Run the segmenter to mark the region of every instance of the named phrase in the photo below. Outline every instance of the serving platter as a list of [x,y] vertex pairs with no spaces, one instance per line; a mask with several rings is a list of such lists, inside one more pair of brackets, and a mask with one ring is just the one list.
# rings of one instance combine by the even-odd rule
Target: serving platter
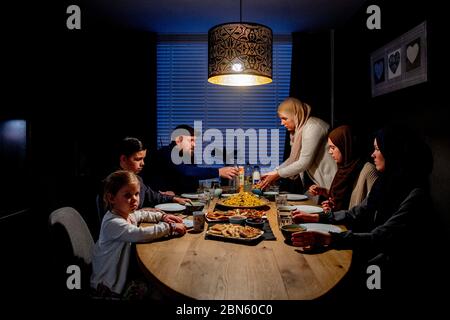
[[[230,230],[229,234],[226,231],[220,234],[213,232],[212,228],[216,227],[217,225],[211,226],[206,232],[207,235],[214,238],[225,240],[225,239],[229,240],[233,240],[247,242],[255,240],[261,237],[264,233],[264,231],[253,227],[236,225],[234,224],[220,224],[220,227],[226,230]],[[235,235],[239,232],[246,231],[244,230],[248,230],[256,235],[252,237],[242,237],[241,235],[237,236]]]

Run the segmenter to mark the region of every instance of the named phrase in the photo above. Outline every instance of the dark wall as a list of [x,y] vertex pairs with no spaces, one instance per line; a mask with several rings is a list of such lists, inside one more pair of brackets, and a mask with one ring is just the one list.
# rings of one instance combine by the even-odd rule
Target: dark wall
[[[332,54],[331,41],[332,33],[328,30],[324,31],[310,32],[303,32],[293,33],[292,38],[293,43],[292,58],[290,95],[297,98],[311,106],[312,115],[320,118],[329,123],[331,123],[331,58]],[[287,134],[286,140],[289,147],[289,138]]]
[[[9,86],[0,113],[1,118],[27,118],[29,134],[28,142],[33,185],[29,187],[35,200],[34,205],[47,215],[49,211],[61,206],[74,206],[89,216],[95,208],[94,201],[98,181],[111,171],[117,164],[112,157],[112,150],[116,141],[127,135],[141,138],[153,147],[155,139],[156,69],[155,36],[151,33],[121,30],[112,26],[97,23],[96,17],[92,17],[82,8],[82,30],[70,30],[66,28],[66,8],[70,3],[55,3],[43,8],[36,7],[35,15],[43,19],[33,24],[26,16],[21,18],[29,23],[18,25],[8,40],[7,53],[9,62],[5,63]],[[14,6],[11,10],[12,14],[18,14],[20,8]]]
[[[403,124],[413,128],[425,137],[432,149],[434,157],[434,168],[431,178],[431,191],[437,216],[434,216],[431,204],[429,212],[423,212],[423,223],[431,222],[444,230],[447,240],[450,233],[449,197],[450,191],[450,171],[448,165],[450,158],[450,134],[447,123],[449,116],[449,105],[444,84],[446,83],[448,64],[445,56],[444,39],[448,38],[445,11],[439,1],[423,1],[419,4],[401,1],[371,1],[366,4],[378,4],[381,9],[381,30],[370,30],[366,28],[366,6],[345,26],[336,31],[335,46],[335,81],[336,85],[335,104],[336,125],[349,123],[357,127],[367,135],[386,124]],[[423,83],[372,98],[370,90],[370,54],[374,51],[426,20],[427,21],[428,35],[428,81]],[[411,162],[416,158],[412,153]]]
[[[63,206],[73,206],[83,215],[96,240],[99,226],[95,203],[95,198],[100,182],[117,164],[112,157],[112,149],[117,140],[128,135],[136,136],[151,143],[155,141],[156,67],[155,36],[151,33],[123,30],[99,23],[82,8],[82,30],[67,30],[66,25],[66,7],[81,1],[52,1],[46,2],[18,1],[4,6],[6,28],[2,28],[2,83],[6,84],[1,94],[0,120],[11,119],[25,119],[27,123],[27,165],[22,169],[30,172],[30,182],[16,189],[21,200],[31,204],[31,209],[22,214],[0,220],[1,244],[9,249],[4,252],[6,271],[2,273],[2,295],[27,301],[29,295],[40,295],[39,288],[46,288],[49,284],[45,279],[54,280],[50,265],[51,256],[47,220],[52,211]],[[7,182],[2,181],[2,188],[12,187]],[[0,209],[7,199],[2,194]],[[29,283],[30,277],[37,280]]]

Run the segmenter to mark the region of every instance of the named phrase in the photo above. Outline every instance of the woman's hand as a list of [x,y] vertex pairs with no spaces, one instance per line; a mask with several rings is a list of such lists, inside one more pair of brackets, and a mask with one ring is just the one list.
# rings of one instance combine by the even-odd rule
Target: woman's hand
[[165,214],[162,219],[163,222],[170,223],[183,223],[183,219],[177,216],[170,214]]
[[308,191],[312,196],[318,196],[316,195],[328,197],[328,191],[327,189],[314,184],[315,185],[311,185]]
[[329,199],[322,202],[321,204],[324,211],[325,212],[329,212],[333,210],[335,206],[335,203],[333,199],[331,198],[329,198]]
[[313,214],[304,212],[299,210],[296,210],[292,212],[292,219],[294,223],[307,223],[311,222],[315,223],[319,222],[319,214]]
[[331,235],[328,233],[324,233],[316,231],[306,231],[304,232],[299,232],[293,234],[291,239],[294,246],[301,247],[306,251],[314,250],[314,248],[328,246],[331,242]]
[[280,177],[277,171],[271,171],[261,176],[261,182],[259,185],[261,189],[265,189],[265,188],[273,183],[279,179]]
[[190,199],[178,197],[175,197],[171,200],[182,205],[186,205],[184,204],[188,203],[192,204],[192,201]]

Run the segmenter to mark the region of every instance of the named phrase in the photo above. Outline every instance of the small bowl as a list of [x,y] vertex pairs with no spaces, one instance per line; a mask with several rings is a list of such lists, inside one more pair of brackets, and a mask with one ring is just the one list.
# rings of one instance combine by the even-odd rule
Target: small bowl
[[197,201],[193,201],[192,204],[188,203],[185,204],[187,212],[192,214],[195,211],[201,211],[204,207],[205,204],[201,202]]
[[237,216],[230,216],[229,219],[230,223],[235,224],[243,225],[246,219],[247,218],[243,216],[239,216],[235,215]]
[[288,224],[290,225],[285,225],[280,228],[282,233],[286,240],[286,241],[290,243],[291,241],[292,234],[298,232],[303,232],[307,229],[298,224]]
[[260,229],[263,229],[264,225],[264,220],[261,218],[247,218],[245,221],[246,225]]

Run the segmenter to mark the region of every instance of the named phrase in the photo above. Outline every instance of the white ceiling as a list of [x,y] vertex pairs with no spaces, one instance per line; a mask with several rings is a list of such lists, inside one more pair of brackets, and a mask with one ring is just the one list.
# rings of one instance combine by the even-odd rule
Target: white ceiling
[[[90,13],[122,26],[161,33],[189,34],[196,33],[207,33],[212,26],[222,23],[239,21],[239,0],[89,0],[87,6]],[[277,34],[284,34],[296,31],[307,31],[320,29],[333,28],[350,18],[364,4],[365,0],[242,0],[242,21],[260,23],[268,26]]]

